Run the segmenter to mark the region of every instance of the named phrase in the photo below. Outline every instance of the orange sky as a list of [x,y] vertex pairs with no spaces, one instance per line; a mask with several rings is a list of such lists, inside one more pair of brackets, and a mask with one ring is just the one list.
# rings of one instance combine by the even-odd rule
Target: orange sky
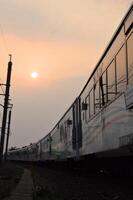
[[[38,140],[50,131],[50,130],[62,115],[79,93],[84,85],[106,46],[110,40],[116,28],[132,2],[132,0],[83,0],[85,1],[77,0],[27,0],[29,1],[23,0],[2,0],[0,3],[1,10],[0,15],[1,32],[0,30],[0,61],[1,79],[5,80],[8,58],[8,54],[12,52],[13,58],[12,87],[11,92],[14,105],[12,123],[12,131],[13,133],[11,137],[10,146],[22,146]],[[37,71],[39,74],[39,78],[35,80],[31,79],[30,75],[32,71]]]

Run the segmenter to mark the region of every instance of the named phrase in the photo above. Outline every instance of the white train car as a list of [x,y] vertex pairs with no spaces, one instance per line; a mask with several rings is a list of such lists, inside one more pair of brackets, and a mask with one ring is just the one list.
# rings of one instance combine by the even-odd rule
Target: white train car
[[72,111],[72,107],[70,107],[64,115],[52,130],[52,131],[41,140],[39,141],[40,145],[41,154],[40,155],[40,159],[41,161],[50,160],[63,160],[70,157],[74,157],[75,156],[72,148],[72,122],[73,118]]
[[38,154],[39,150],[38,151],[39,147],[38,143],[32,143],[34,144],[30,144],[29,146],[24,146],[24,147],[9,151],[8,152],[8,159],[12,160],[27,161],[32,161],[30,162],[38,161],[40,158]]
[[133,89],[133,4],[118,28],[111,41],[107,47],[104,53],[80,95],[80,100],[82,109],[81,111],[82,133],[82,147],[79,151],[81,156],[89,154],[96,154],[100,156],[127,156],[133,154]]

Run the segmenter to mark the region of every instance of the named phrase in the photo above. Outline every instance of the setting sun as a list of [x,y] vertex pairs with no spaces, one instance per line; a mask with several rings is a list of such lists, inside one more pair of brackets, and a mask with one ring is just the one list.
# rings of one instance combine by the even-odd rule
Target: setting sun
[[39,74],[36,72],[32,72],[31,75],[32,78],[34,79],[38,78]]

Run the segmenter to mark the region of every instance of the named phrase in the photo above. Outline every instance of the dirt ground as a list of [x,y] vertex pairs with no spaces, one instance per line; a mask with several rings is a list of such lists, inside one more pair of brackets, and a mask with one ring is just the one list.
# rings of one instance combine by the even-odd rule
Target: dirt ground
[[1,166],[0,167],[0,200],[4,198],[5,197],[9,196],[10,193],[15,187],[19,181],[23,172],[23,168],[11,163],[5,163]]
[[35,188],[36,188],[36,200],[91,200],[133,200],[133,192],[132,190],[133,182],[132,178],[128,177],[129,178],[118,178],[105,175],[98,173],[100,174],[91,174],[83,175],[70,171],[57,170],[53,169],[49,169],[46,167],[34,167],[30,170],[32,170]]

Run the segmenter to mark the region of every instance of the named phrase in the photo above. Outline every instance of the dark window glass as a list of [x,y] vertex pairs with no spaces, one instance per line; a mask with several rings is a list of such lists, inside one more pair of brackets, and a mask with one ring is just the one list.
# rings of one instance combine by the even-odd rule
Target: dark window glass
[[90,116],[90,112],[89,101],[89,95],[88,95],[85,100],[85,102],[87,105],[87,109],[85,110],[85,114],[86,122],[88,122]]
[[64,136],[64,129],[63,125],[61,125],[60,130],[60,140],[62,143]]
[[106,75],[106,71],[105,71],[102,76],[101,76],[99,80],[100,90],[100,107],[104,106],[106,104],[107,100],[107,82]]
[[91,117],[94,113],[94,97],[93,88],[90,92],[90,115]]
[[124,91],[126,86],[127,81],[126,78],[126,57],[125,44],[120,50],[116,56],[116,66],[117,82],[117,93]]
[[108,96],[106,97],[108,97],[108,101],[112,100],[115,96],[116,91],[115,82],[116,82],[115,79],[115,64],[114,60],[113,60],[107,69],[107,81],[108,79],[107,86],[107,92]]
[[94,88],[95,96],[94,94],[95,98],[95,113],[97,113],[99,111],[100,107],[100,103],[99,90],[99,81],[95,84]]
[[128,63],[128,78],[129,84],[133,83],[133,34],[130,34],[132,35],[128,38],[127,43],[127,49]]
[[65,125],[64,136],[64,140],[67,140],[67,122],[65,122],[64,127]]

